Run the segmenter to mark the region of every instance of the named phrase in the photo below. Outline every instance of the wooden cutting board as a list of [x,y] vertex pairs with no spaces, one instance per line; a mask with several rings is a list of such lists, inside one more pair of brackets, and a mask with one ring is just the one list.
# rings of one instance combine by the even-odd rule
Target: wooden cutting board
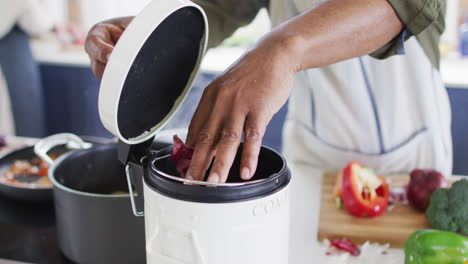
[[[382,244],[389,243],[392,248],[403,248],[406,241],[411,233],[420,229],[429,228],[429,223],[424,214],[413,209],[408,205],[397,205],[390,211],[386,211],[380,216],[373,218],[360,218],[350,215],[345,208],[338,209],[333,198],[333,189],[336,181],[337,173],[327,173],[323,176],[322,187],[321,204],[318,236],[319,240],[328,239],[346,238],[358,244],[362,244],[366,241],[377,242]],[[392,182],[391,185],[395,187],[400,187],[409,182],[408,175],[389,176]]]

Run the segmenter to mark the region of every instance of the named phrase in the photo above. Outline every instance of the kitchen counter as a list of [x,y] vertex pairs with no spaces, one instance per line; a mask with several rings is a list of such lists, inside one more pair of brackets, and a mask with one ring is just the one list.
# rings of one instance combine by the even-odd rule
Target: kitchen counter
[[[11,264],[30,263],[65,264],[73,264],[62,255],[58,249],[56,234],[54,208],[52,201],[37,204],[31,203],[14,201],[0,195],[0,264]],[[8,146],[0,150],[0,157],[11,150],[36,143],[37,139],[16,137],[7,137]]]
[[445,86],[449,88],[464,88],[464,89],[468,88],[468,58],[462,57],[457,53],[452,53],[442,58],[441,63],[441,73]]
[[317,238],[320,209],[321,185],[323,172],[302,164],[292,165],[294,164],[288,164],[291,170],[292,179],[291,186],[291,231],[290,254],[290,264],[321,263],[326,263],[315,259],[320,255]]
[[[39,39],[32,39],[31,44],[32,52],[37,61],[41,63],[57,65],[81,67],[89,67],[90,63],[87,55],[84,51],[84,48],[79,46],[63,47],[51,36]],[[468,58],[460,57],[457,52],[444,56],[441,60],[441,73],[446,87],[459,88],[468,88],[468,75],[465,73],[468,72]],[[220,47],[210,49],[206,54],[202,62],[200,70],[204,72],[219,73],[223,71],[239,58],[247,49],[243,47]]]
[[[62,45],[51,36],[47,36],[43,38],[35,39],[31,39],[31,47],[34,58],[40,63],[65,66],[80,67],[90,67],[90,62],[88,56],[84,51],[84,47],[78,46],[63,47]],[[224,71],[227,67],[239,58],[246,50],[245,48],[220,47],[211,49],[207,52],[200,67],[201,71],[217,73]]]
[[[329,257],[325,255],[323,251],[319,246],[317,238],[320,210],[320,202],[323,171],[315,169],[305,164],[293,164],[289,164],[292,172],[291,201],[291,232],[290,255],[290,264],[330,263]],[[381,264],[386,263],[391,263],[400,264],[404,262],[404,254],[403,250],[395,249],[389,249],[386,254],[381,257]]]
[[[0,254],[0,263],[7,263],[5,259],[20,261],[27,261],[28,263],[67,264],[72,262],[66,259],[59,251],[57,247],[54,210],[52,202],[40,204],[23,203],[11,200],[0,196]],[[323,171],[316,169],[304,164],[294,164],[288,163],[292,173],[291,190],[291,230],[290,253],[290,264],[328,263],[329,257],[325,255],[317,240],[320,209],[320,202]],[[36,143],[36,139],[26,138],[10,137],[6,139],[10,147],[0,149],[0,157],[7,152],[19,147]],[[404,254],[402,250],[390,249],[379,264],[387,263],[403,263]],[[387,262],[384,260],[392,258],[393,262]],[[454,176],[458,179],[463,176]]]
[[[72,263],[61,255],[57,247],[54,215],[52,202],[39,205],[16,202],[0,196],[0,241],[4,246],[0,247],[0,264],[3,258],[38,263],[46,263],[50,264],[59,263]],[[290,264],[328,263],[326,257],[318,245],[317,236],[320,206],[322,171],[300,164],[289,164],[292,171],[291,194],[291,225]],[[36,140],[25,138],[8,138],[9,145],[13,148],[28,144],[33,144]],[[389,254],[402,258],[404,253],[400,250],[390,250]],[[0,153],[5,153],[5,148]]]

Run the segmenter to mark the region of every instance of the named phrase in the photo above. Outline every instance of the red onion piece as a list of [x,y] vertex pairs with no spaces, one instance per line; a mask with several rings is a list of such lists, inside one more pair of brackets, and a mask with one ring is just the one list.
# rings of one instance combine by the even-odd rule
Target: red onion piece
[[173,140],[174,144],[173,146],[173,150],[171,156],[171,160],[175,161],[177,165],[177,170],[179,173],[181,177],[185,177],[186,173],[190,166],[194,149],[188,146],[176,135],[174,135]]
[[405,185],[401,187],[391,187],[390,190],[389,204],[391,205],[398,204],[406,204],[407,202],[407,185]]
[[359,256],[360,254],[360,248],[350,241],[346,239],[337,239],[332,241],[331,242],[331,246],[332,246],[340,250],[342,250],[348,252],[352,255],[355,256]]
[[0,136],[0,148],[6,146],[6,140],[5,136],[1,135]]
[[444,188],[448,187],[448,182],[443,175],[439,172],[435,170],[429,169],[416,169],[411,172],[410,177],[410,181],[408,187],[408,199],[411,205],[415,208],[421,211],[425,211],[429,205],[431,196],[434,191],[440,188]]

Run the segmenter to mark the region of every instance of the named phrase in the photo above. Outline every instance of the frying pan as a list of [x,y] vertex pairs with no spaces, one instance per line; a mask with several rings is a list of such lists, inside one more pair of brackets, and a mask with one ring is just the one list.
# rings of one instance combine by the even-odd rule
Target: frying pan
[[[11,199],[32,202],[44,202],[52,200],[52,187],[32,188],[15,186],[3,183],[0,182],[0,194]],[[28,146],[19,149],[13,150],[0,157],[0,175],[3,175],[4,171],[8,170],[16,160],[26,160],[30,161],[38,156],[34,152],[34,146]],[[53,148],[48,154],[55,154],[57,157],[72,150],[65,145],[61,145]],[[83,140],[94,144],[103,144],[110,143],[112,140],[93,137],[82,137]],[[35,176],[30,177],[26,176],[21,178],[21,181],[25,182],[29,182],[33,181]]]

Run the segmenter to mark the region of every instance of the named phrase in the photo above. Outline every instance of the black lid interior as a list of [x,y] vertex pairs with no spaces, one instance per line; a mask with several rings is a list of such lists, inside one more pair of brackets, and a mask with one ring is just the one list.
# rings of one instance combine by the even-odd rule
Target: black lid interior
[[114,192],[128,192],[124,165],[117,160],[117,144],[97,145],[90,149],[75,151],[71,152],[65,156],[61,157],[53,173],[55,180],[64,186],[71,189],[84,192],[96,194],[110,194]]
[[172,110],[176,101],[183,93],[187,86],[193,72],[196,67],[199,56],[201,56],[202,42],[205,33],[205,22],[202,14],[197,8],[189,6],[179,9],[167,17],[151,34],[137,55],[127,75],[122,91],[118,108],[118,126],[121,134],[125,139],[135,138],[150,130],[162,121]]
[[[220,186],[214,187],[203,185],[188,185],[164,176],[160,172],[170,175],[177,176],[176,164],[168,157],[161,159],[157,157],[165,156],[171,152],[172,148],[168,148],[152,157],[149,161],[148,171],[145,174],[145,181],[150,188],[169,197],[188,201],[209,203],[232,202],[243,201],[263,197],[272,194],[284,188],[290,182],[290,173],[286,165],[285,159],[278,152],[266,147],[262,147],[260,151],[258,164],[256,172],[251,181],[258,181],[258,182],[245,185],[233,186]],[[242,143],[228,176],[227,183],[239,183],[244,182],[240,177],[239,173],[240,169],[240,162],[242,150]],[[210,173],[208,169],[207,175]]]

